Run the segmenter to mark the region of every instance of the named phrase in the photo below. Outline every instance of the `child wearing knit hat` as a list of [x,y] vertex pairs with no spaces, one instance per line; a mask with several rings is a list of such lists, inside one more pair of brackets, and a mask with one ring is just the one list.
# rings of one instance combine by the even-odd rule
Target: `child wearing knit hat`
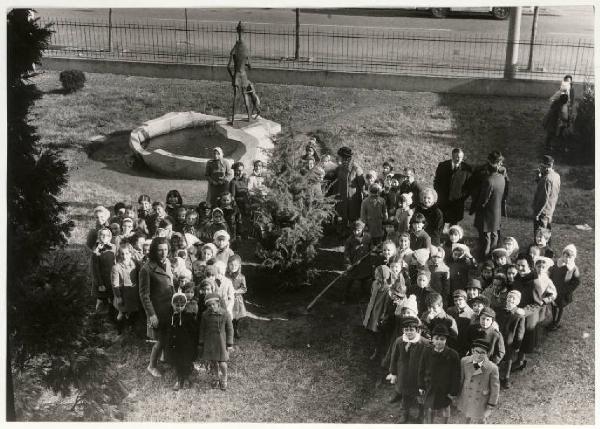
[[516,290],[510,290],[506,296],[504,307],[497,310],[496,315],[496,319],[505,344],[505,355],[499,365],[501,386],[507,390],[510,386],[510,377],[513,362],[517,359],[525,331],[525,318],[522,311],[517,307],[521,299],[521,293]]
[[577,254],[577,249],[573,244],[569,244],[563,250],[561,256],[557,261],[557,265],[551,272],[550,276],[556,288],[557,296],[552,305],[552,322],[549,326],[549,330],[555,330],[559,328],[565,307],[571,303],[573,299],[573,293],[580,284],[580,273],[575,261]]
[[202,315],[200,326],[199,345],[199,354],[202,360],[209,362],[214,377],[216,375],[211,384],[213,388],[227,389],[227,363],[229,360],[229,355],[233,350],[234,334],[232,320],[229,314],[220,304],[220,296],[214,293],[210,293],[205,296],[204,302],[207,308]]
[[388,214],[385,199],[378,195],[381,191],[381,187],[377,182],[369,186],[369,196],[363,200],[361,204],[360,219],[365,222],[367,230],[371,236],[373,245],[377,245],[382,242],[385,235],[385,230],[383,225],[388,219]]
[[169,341],[167,349],[167,353],[175,368],[177,380],[173,388],[176,391],[185,387],[185,383],[192,372],[193,364],[196,354],[197,334],[197,314],[193,312],[185,310],[188,305],[188,301],[186,294],[180,291],[174,294],[171,301],[173,310],[171,321],[171,327],[169,331]]

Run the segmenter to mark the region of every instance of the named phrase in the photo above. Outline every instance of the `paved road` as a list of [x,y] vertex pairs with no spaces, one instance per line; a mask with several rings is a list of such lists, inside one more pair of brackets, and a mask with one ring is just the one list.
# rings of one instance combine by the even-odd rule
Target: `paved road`
[[[506,34],[508,27],[508,21],[498,21],[483,15],[475,15],[461,14],[444,19],[435,19],[425,11],[400,10],[396,9],[308,9],[301,12],[301,23],[306,24],[403,29],[414,31],[427,31],[500,34]],[[553,7],[543,8],[538,24],[538,33],[540,37],[564,38],[594,38],[594,15],[592,6],[571,6],[569,7]],[[188,21],[209,21],[236,22],[241,19],[245,22],[262,23],[291,24],[295,22],[295,12],[291,9],[187,9]],[[184,9],[154,9],[150,8],[138,9],[113,9],[113,19],[117,21],[184,21]],[[89,19],[107,19],[108,9],[38,9],[40,16]],[[531,30],[532,14],[527,12],[523,15],[521,29],[523,38],[528,38]]]

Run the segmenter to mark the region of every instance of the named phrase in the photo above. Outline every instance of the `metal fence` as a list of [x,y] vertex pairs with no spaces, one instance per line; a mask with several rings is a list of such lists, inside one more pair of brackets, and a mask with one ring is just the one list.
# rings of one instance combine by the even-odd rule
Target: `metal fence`
[[[299,57],[295,59],[296,29],[294,25],[260,24],[247,23],[245,27],[244,39],[250,48],[252,66],[274,68],[463,77],[503,77],[507,36],[464,33],[441,34],[431,31],[406,30],[386,28],[302,25],[299,32]],[[159,22],[121,22],[79,21],[43,18],[41,24],[52,24],[53,33],[47,55],[52,56],[213,65],[225,66],[236,39],[235,23],[163,21]],[[532,44],[527,40],[520,40],[517,78],[558,79],[567,74],[573,74],[577,80],[593,79],[593,40],[540,38]],[[528,62],[532,51],[532,65]]]

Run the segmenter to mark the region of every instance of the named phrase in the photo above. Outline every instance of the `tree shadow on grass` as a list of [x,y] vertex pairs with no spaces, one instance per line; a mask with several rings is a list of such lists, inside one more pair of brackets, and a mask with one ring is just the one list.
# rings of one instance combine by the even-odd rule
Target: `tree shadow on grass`
[[136,163],[135,167],[130,167],[127,162],[133,154],[129,146],[129,142],[130,130],[120,130],[106,135],[104,140],[92,142],[85,147],[85,151],[89,158],[95,161],[103,163],[105,169],[132,176],[144,178],[163,179],[164,177],[152,171],[143,164]]

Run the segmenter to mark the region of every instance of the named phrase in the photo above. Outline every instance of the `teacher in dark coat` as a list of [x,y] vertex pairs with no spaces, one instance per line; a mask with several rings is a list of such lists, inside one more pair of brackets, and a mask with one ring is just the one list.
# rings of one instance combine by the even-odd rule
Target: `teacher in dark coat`
[[491,153],[488,159],[487,175],[483,179],[479,188],[476,198],[473,202],[471,209],[471,214],[475,214],[474,224],[479,234],[478,252],[479,256],[479,262],[485,260],[493,249],[497,246],[501,225],[502,208],[505,196],[505,191],[506,181],[502,165],[503,157],[500,152],[496,151]]
[[168,258],[169,252],[169,243],[167,237],[155,237],[152,242],[149,252],[149,260],[141,268],[139,274],[139,290],[140,298],[148,319],[148,333],[151,339],[157,340],[151,352],[149,365],[147,369],[153,377],[160,377],[161,374],[157,367],[158,358],[167,344],[172,313],[171,300],[174,293],[171,266]]
[[444,221],[454,226],[464,218],[464,203],[468,195],[466,184],[472,173],[472,167],[464,161],[464,151],[460,148],[454,148],[450,159],[439,163],[434,176],[434,188],[438,195],[438,204],[443,214]]

